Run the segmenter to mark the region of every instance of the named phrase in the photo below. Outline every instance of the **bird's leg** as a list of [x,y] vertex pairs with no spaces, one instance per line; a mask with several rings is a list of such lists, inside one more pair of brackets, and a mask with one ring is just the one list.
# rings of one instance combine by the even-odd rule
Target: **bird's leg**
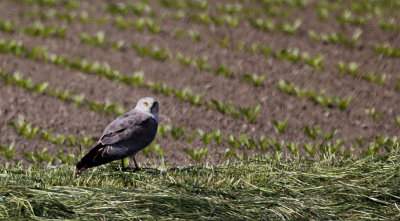
[[122,164],[122,168],[125,169],[129,167],[129,158],[127,157],[122,159],[121,160]]
[[134,162],[136,169],[137,170],[139,170],[140,169],[136,161],[135,156],[132,157],[132,158]]

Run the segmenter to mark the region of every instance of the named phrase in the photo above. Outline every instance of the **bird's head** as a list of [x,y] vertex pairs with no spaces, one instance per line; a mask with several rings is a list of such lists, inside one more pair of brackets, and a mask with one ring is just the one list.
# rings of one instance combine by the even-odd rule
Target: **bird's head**
[[146,98],[141,98],[138,102],[135,108],[143,111],[148,112],[154,115],[157,115],[159,110],[159,107],[158,102],[155,98],[149,97],[144,97]]

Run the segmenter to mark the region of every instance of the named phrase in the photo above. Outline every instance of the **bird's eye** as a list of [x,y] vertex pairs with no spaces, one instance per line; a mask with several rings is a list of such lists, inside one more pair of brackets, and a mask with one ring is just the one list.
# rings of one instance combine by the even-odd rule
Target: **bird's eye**
[[143,105],[146,106],[149,104],[146,102],[144,102]]

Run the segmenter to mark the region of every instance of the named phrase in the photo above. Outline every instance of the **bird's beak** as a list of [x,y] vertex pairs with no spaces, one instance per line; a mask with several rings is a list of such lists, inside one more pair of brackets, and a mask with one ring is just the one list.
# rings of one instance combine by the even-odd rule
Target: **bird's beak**
[[158,109],[158,104],[159,103],[155,102],[151,104],[150,105],[151,111],[153,111],[153,109]]

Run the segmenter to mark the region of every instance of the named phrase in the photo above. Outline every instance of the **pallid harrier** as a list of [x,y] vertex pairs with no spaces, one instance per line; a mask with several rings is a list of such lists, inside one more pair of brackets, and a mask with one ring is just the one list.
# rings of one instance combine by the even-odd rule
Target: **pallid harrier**
[[150,144],[154,139],[157,133],[159,104],[156,99],[150,97],[146,97],[139,100],[135,108],[119,117],[107,126],[98,142],[81,160],[76,167],[76,172],[81,173],[89,168],[108,163],[112,161],[129,157],[133,158],[136,168],[139,168],[135,159],[135,154]]

